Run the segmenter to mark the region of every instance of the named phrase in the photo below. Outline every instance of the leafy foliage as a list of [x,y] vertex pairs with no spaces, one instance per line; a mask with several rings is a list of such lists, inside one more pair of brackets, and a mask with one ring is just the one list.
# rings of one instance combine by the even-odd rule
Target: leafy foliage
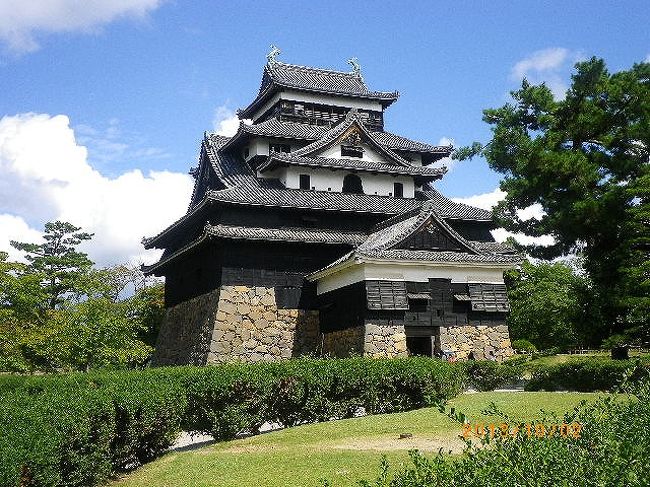
[[163,285],[150,286],[140,270],[123,266],[96,270],[87,255],[77,250],[78,245],[92,236],[67,222],[54,222],[45,225],[45,244],[11,242],[13,246],[25,252],[28,263],[9,262],[6,253],[0,253],[0,330],[4,339],[0,345],[0,370],[16,372],[66,370],[87,370],[100,367],[136,367],[146,363],[153,350],[153,346],[164,311]]
[[266,421],[291,425],[353,416],[362,407],[369,413],[396,412],[434,405],[459,393],[464,381],[461,366],[434,359],[370,359],[357,358],[336,360],[294,360],[278,363],[237,364],[203,367],[175,367],[130,371],[77,373],[48,376],[17,377],[13,376],[0,377],[0,423],[4,431],[0,438],[0,486],[91,486],[100,484],[122,469],[130,468],[155,458],[170,446],[181,430],[210,432],[218,439],[230,439],[243,432],[254,432]]
[[[360,481],[359,485],[367,487],[404,487],[501,486],[524,485],[533,487],[555,485],[591,486],[612,485],[646,485],[650,458],[647,454],[650,444],[650,382],[646,375],[645,380],[630,389],[628,395],[621,397],[606,396],[591,404],[583,404],[561,418],[550,415],[535,424],[535,434],[530,435],[522,424],[518,433],[504,437],[498,434],[493,438],[488,434],[474,442],[468,440],[465,454],[454,460],[441,452],[430,459],[415,451],[410,452],[412,464],[391,475],[386,460],[382,462],[376,481]],[[573,433],[563,436],[559,427],[553,435],[546,428],[554,424],[581,425],[577,437]],[[489,413],[499,416],[504,423],[511,425],[518,424],[494,407]],[[450,410],[448,416],[461,423],[465,422],[464,414]],[[536,435],[538,425],[545,425],[543,437]]]
[[[585,255],[584,266],[593,283],[594,301],[608,334],[650,322],[650,205],[648,199],[650,189],[650,63],[635,64],[630,70],[609,74],[602,60],[593,58],[585,62],[577,63],[571,86],[563,100],[555,100],[547,85],[530,85],[525,79],[520,90],[511,93],[514,101],[499,108],[484,110],[484,120],[492,126],[493,138],[486,146],[476,145],[458,152],[456,157],[465,158],[478,154],[485,156],[491,168],[505,175],[500,186],[508,195],[494,210],[498,220],[507,230],[533,236],[552,235],[556,243],[548,247],[529,246],[526,250],[536,257],[549,258],[576,252]],[[541,218],[522,219],[517,210],[538,203],[545,213]]]
[[41,244],[11,241],[11,246],[26,253],[25,257],[29,263],[24,272],[41,278],[43,291],[46,298],[44,305],[52,309],[63,303],[65,295],[72,293],[80,295],[84,294],[83,283],[93,263],[85,253],[79,252],[76,248],[81,242],[92,239],[92,234],[80,232],[80,228],[66,222],[57,221],[46,223],[43,238],[45,242]]
[[533,264],[525,261],[520,269],[508,271],[506,275],[511,311],[507,321],[512,339],[526,339],[539,349],[549,349],[555,347],[565,350],[579,344],[594,342],[598,343],[602,337],[597,334],[593,328],[593,320],[587,311],[591,308],[585,304],[589,301],[590,282],[564,263],[543,263]]

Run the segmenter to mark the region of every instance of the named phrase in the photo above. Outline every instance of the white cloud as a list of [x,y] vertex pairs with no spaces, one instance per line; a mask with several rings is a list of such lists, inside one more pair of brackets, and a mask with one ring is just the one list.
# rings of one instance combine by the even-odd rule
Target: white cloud
[[466,204],[487,210],[491,210],[498,202],[505,198],[506,193],[498,188],[496,188],[493,192],[475,195],[469,197],[459,198],[453,198],[453,201]]
[[119,18],[143,18],[150,12],[160,6],[161,0],[49,0],[1,0],[0,5],[0,40],[4,42],[10,51],[19,54],[36,50],[40,47],[37,39],[41,34],[63,32],[88,32]]
[[220,106],[215,111],[213,122],[214,131],[219,135],[231,137],[237,132],[240,122],[240,120],[234,112],[224,106]]
[[650,54],[648,54],[645,59],[644,62],[649,63],[650,63]]
[[[463,198],[453,198],[453,201],[466,204],[487,210],[491,210],[497,203],[504,199],[507,193],[497,187],[494,191]],[[520,233],[511,233],[502,228],[498,228],[491,232],[496,241],[501,242],[505,241],[508,237],[512,236],[520,243],[524,245],[529,245],[533,244],[543,246],[548,246],[553,244],[554,240],[552,236],[547,235],[539,237],[533,237]],[[544,213],[540,204],[535,204],[517,211],[519,218],[525,221],[531,218],[541,219]]]
[[42,243],[40,232],[29,227],[29,225],[19,216],[7,214],[0,214],[0,251],[4,251],[8,253],[11,260],[24,261],[23,254],[10,246],[10,241]]
[[131,170],[112,178],[104,176],[88,163],[88,150],[78,142],[66,116],[28,113],[0,118],[0,237],[0,250],[9,251],[8,239],[33,240],[45,222],[57,219],[71,222],[87,231],[95,233],[95,237],[84,248],[99,265],[154,260],[159,256],[156,251],[145,252],[140,243],[141,237],[154,235],[181,216],[186,210],[193,183],[189,175],[164,171],[151,171],[145,175],[139,170]]
[[566,48],[556,47],[541,50],[534,52],[529,56],[521,60],[514,65],[511,71],[511,79],[519,81],[525,77],[532,83],[537,84],[545,82],[556,98],[560,99],[564,98],[567,86],[563,73],[569,66],[570,62],[574,62],[581,56],[574,54]]

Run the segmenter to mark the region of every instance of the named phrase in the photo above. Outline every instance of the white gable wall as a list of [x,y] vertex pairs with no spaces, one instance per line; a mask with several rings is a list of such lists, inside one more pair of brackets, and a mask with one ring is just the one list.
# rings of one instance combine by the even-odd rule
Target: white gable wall
[[385,162],[385,157],[365,144],[361,144],[364,150],[362,158],[350,157],[343,157],[341,154],[341,148],[340,144],[335,144],[324,151],[315,155],[320,157],[333,158],[338,159],[363,160],[375,162]]

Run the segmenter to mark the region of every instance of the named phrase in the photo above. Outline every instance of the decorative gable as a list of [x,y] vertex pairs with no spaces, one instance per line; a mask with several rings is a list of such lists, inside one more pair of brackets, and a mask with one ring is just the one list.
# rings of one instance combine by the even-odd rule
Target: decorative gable
[[458,240],[443,229],[433,220],[429,218],[419,229],[397,245],[396,248],[412,250],[433,250],[460,251],[464,250],[459,243]]

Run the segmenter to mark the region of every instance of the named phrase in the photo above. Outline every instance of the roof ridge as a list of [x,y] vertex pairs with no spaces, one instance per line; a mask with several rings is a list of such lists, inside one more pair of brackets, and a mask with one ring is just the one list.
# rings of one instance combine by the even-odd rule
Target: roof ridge
[[331,74],[341,75],[357,79],[363,80],[363,78],[357,73],[353,71],[341,71],[333,69],[316,67],[283,62],[281,61],[275,61],[272,63],[267,63],[267,66],[273,67],[280,66],[292,69],[296,69],[314,71]]

